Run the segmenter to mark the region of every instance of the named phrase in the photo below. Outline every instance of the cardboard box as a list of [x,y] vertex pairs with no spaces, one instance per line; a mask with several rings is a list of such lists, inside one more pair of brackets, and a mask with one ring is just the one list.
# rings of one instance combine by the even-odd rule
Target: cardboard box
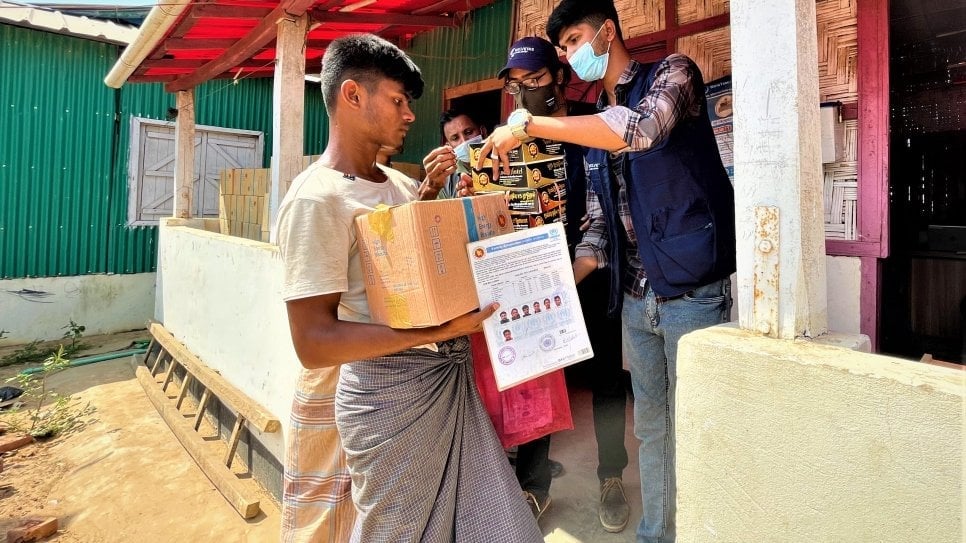
[[539,188],[552,183],[563,183],[567,180],[566,163],[565,159],[562,158],[543,162],[514,165],[510,164],[510,174],[504,173],[501,168],[498,179],[492,179],[492,168],[485,168],[481,170],[473,169],[472,176],[475,191],[480,192],[511,189]]
[[467,242],[512,232],[513,228],[504,193],[496,192],[466,198],[413,202],[383,209],[356,218],[356,228],[371,318],[373,322],[397,328],[433,327],[480,307],[466,251]]
[[514,231],[519,231],[556,222],[567,223],[566,216],[566,203],[561,203],[561,205],[543,212],[532,213],[518,212],[511,211],[511,221]]
[[532,228],[546,224],[549,224],[559,222],[566,224],[566,205],[560,205],[560,206],[541,213],[529,215],[529,226]]
[[538,189],[511,189],[507,191],[507,199],[509,208],[511,212],[540,212],[540,201],[538,198]]
[[561,182],[555,182],[546,185],[540,188],[536,189],[538,198],[540,203],[539,208],[533,211],[546,212],[565,204],[567,196],[567,188],[565,183]]
[[[507,155],[511,165],[541,162],[563,158],[565,154],[563,143],[539,138],[535,138],[529,142],[523,144],[519,147],[511,150]],[[482,143],[470,144],[470,155],[474,166],[478,160],[480,151],[484,144]],[[484,161],[484,167],[492,167],[491,161],[487,157]]]

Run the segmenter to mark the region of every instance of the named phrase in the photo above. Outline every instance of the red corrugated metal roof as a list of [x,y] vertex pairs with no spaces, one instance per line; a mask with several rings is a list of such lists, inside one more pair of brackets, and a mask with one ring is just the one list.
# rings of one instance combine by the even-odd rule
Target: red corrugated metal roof
[[317,72],[321,66],[321,58],[327,45],[334,39],[352,33],[371,32],[404,46],[414,34],[437,27],[459,25],[468,11],[490,4],[495,0],[291,0],[265,1],[227,0],[204,1],[192,0],[180,17],[168,26],[165,36],[134,70],[127,81],[136,82],[166,82],[168,90],[181,90],[208,79],[239,77],[265,77],[273,75],[275,52],[275,22],[284,17],[308,13],[311,21],[305,51],[307,73]]

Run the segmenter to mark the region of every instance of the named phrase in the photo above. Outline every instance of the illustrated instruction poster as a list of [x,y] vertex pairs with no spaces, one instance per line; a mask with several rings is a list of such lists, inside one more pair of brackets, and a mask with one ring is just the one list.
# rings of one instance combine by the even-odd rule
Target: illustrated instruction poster
[[498,389],[503,390],[539,376],[592,357],[593,353],[578,298],[563,224],[555,223],[468,243],[467,248],[481,306],[497,301],[500,305],[496,313],[484,322],[484,332]]
[[706,95],[708,107],[708,114],[722,161],[730,179],[734,183],[733,146],[733,105],[731,76],[726,76],[706,84]]

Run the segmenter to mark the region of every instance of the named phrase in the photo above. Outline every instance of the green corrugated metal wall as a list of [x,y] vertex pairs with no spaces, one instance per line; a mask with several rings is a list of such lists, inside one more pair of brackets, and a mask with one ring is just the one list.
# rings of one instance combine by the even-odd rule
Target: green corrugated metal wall
[[[126,226],[128,197],[127,176],[131,115],[164,120],[175,99],[158,84],[127,84],[119,91],[106,87],[102,81],[118,57],[120,47],[93,41],[0,24],[0,257],[0,279],[109,273],[138,273],[155,271],[157,228]],[[416,36],[408,52],[422,69],[427,84],[423,97],[413,104],[417,119],[399,161],[420,162],[425,153],[439,144],[438,121],[444,89],[492,77],[503,64],[510,34],[513,0],[503,0],[473,12],[459,29],[441,29]],[[271,79],[242,79],[236,82],[224,80],[208,82],[195,90],[197,124],[263,131],[266,165],[271,151]],[[306,86],[305,154],[320,154],[327,139],[327,121],[318,85]]]
[[510,41],[514,0],[500,0],[489,6],[473,11],[460,29],[439,29],[415,36],[407,52],[420,68],[426,83],[424,95],[412,105],[417,119],[407,138],[404,152],[394,160],[419,163],[428,151],[440,144],[438,121],[443,105],[443,89],[494,77],[505,62]]
[[[175,99],[158,84],[127,84],[119,91],[106,87],[102,81],[119,54],[118,46],[0,24],[0,242],[0,278],[66,276],[96,273],[141,273],[155,270],[157,229],[153,227],[127,227],[127,170],[131,115],[163,120]],[[197,124],[261,131],[265,134],[265,164],[271,151],[271,79],[242,79],[238,81],[212,81],[195,89]],[[305,154],[318,154],[324,146],[327,124],[318,87],[309,85],[306,92]]]

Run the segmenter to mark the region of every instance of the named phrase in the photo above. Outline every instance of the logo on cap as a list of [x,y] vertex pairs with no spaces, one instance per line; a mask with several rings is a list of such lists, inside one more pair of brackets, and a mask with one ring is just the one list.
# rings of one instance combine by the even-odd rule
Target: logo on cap
[[528,47],[521,47],[513,48],[510,53],[510,57],[512,58],[518,54],[526,53],[531,52],[536,52],[535,48],[526,46]]

